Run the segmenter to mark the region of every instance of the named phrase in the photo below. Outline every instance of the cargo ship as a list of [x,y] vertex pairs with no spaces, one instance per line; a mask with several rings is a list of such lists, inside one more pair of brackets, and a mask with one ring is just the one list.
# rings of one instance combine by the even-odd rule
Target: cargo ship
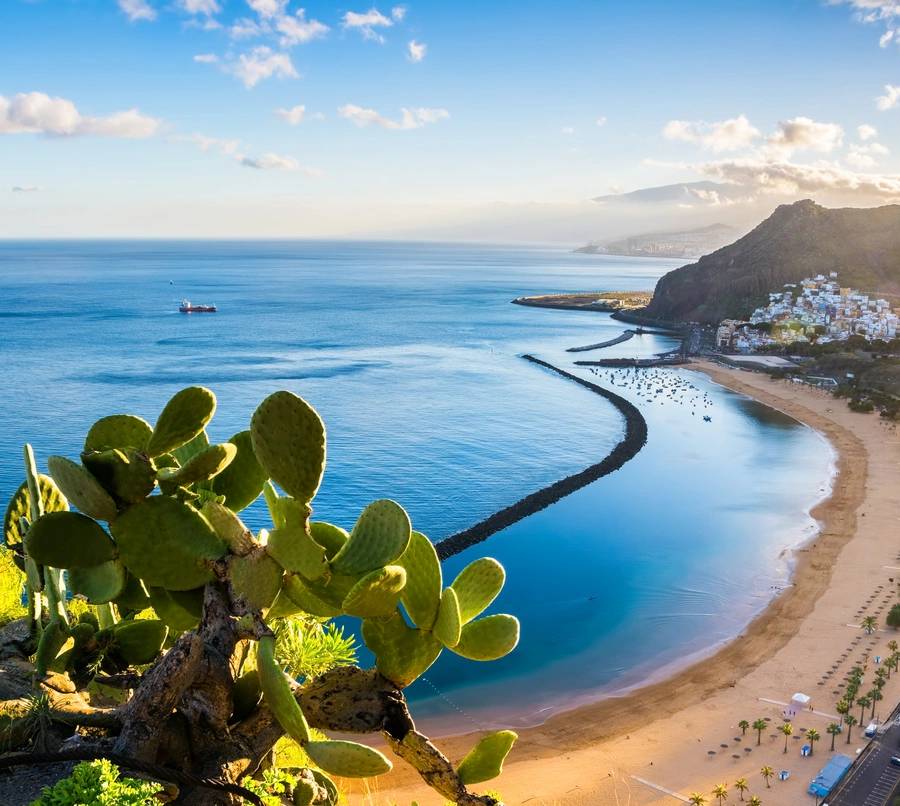
[[180,313],[213,313],[217,311],[216,305],[212,304],[194,304],[189,300],[183,299],[179,308]]

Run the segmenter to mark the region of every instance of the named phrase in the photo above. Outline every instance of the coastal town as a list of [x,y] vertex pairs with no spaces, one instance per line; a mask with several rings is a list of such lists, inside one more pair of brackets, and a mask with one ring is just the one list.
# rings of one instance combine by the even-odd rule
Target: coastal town
[[825,344],[834,341],[845,341],[853,336],[861,336],[868,341],[889,341],[897,337],[900,326],[900,311],[893,308],[888,300],[839,284],[837,272],[830,272],[828,276],[821,274],[803,280],[798,284],[786,284],[782,291],[770,293],[768,304],[753,311],[748,321],[730,319],[722,320],[716,332],[716,346],[721,350],[750,353],[772,347],[801,342]]

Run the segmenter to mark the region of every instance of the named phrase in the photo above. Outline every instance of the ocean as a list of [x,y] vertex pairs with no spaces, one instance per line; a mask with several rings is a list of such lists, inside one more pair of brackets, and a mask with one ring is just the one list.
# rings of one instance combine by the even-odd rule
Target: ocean
[[[446,653],[409,691],[417,717],[431,730],[467,730],[493,725],[531,725],[564,708],[638,684],[711,650],[739,632],[788,579],[787,549],[815,534],[808,509],[827,492],[833,455],[822,437],[794,421],[686,370],[659,370],[642,389],[633,376],[594,373],[571,363],[596,353],[567,354],[565,348],[614,338],[624,327],[601,313],[534,309],[509,304],[515,296],[563,291],[647,289],[680,262],[573,254],[559,248],[376,242],[57,241],[0,243],[0,352],[8,377],[0,391],[0,497],[5,501],[22,479],[21,446],[31,441],[42,469],[50,453],[76,457],[89,424],[104,414],[129,411],[153,421],[168,397],[186,384],[212,387],[220,401],[210,437],[220,441],[245,428],[258,401],[275,389],[289,388],[314,404],[328,424],[328,467],[314,516],[349,527],[367,501],[390,496],[405,505],[416,528],[438,541],[547,484],[601,460],[622,436],[622,419],[606,400],[520,358],[527,352],[615,389],[640,407],[648,421],[649,444],[625,467],[445,562],[448,578],[474,557],[493,555],[507,566],[508,584],[492,610],[515,613],[522,621],[522,644],[504,660],[482,665]],[[603,356],[650,355],[674,346],[668,337],[644,335],[605,350]],[[178,314],[181,298],[218,305],[217,314]],[[268,524],[260,502],[244,514],[256,529]]]

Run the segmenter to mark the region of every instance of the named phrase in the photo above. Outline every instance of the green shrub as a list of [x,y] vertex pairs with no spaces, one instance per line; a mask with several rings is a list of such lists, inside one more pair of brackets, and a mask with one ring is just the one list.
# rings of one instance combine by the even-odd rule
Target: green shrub
[[155,795],[162,787],[158,784],[120,776],[118,768],[106,759],[89,762],[83,762],[77,765],[70,776],[57,782],[54,786],[44,789],[40,798],[34,801],[30,806],[154,806],[159,803]]
[[896,628],[900,628],[900,603],[898,603],[893,605],[886,618],[886,624],[891,627]]
[[12,561],[11,552],[4,547],[0,546],[0,627],[25,615],[26,611],[22,604],[22,596],[24,584],[24,576]]

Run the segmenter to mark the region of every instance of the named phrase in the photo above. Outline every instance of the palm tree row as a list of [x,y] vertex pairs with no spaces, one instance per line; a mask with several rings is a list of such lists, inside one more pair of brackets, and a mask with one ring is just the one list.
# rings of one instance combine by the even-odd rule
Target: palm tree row
[[[727,783],[721,783],[714,786],[711,794],[713,798],[717,799],[718,806],[722,806],[728,799],[729,795],[729,788]],[[693,806],[706,806],[709,802],[706,795],[696,792],[689,794],[688,802]],[[739,791],[740,797],[740,801],[744,803],[744,793],[749,790],[749,784],[746,778],[739,778],[733,783],[733,788]],[[747,802],[749,806],[761,806],[762,802],[758,796],[752,795]],[[774,773],[770,767],[763,767],[761,772],[765,776],[768,787],[768,778]]]

